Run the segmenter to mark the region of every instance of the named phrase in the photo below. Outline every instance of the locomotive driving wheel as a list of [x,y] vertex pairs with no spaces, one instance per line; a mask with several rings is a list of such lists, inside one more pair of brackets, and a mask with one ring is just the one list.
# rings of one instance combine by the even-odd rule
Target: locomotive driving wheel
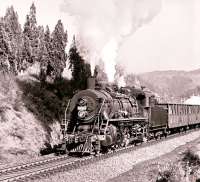
[[121,132],[120,131],[119,129],[117,132],[117,137],[115,145],[115,148],[120,148],[122,145],[123,140],[123,136]]
[[130,142],[130,129],[127,127],[121,127],[119,134],[120,138],[119,143],[120,141],[120,146],[123,147],[127,147]]

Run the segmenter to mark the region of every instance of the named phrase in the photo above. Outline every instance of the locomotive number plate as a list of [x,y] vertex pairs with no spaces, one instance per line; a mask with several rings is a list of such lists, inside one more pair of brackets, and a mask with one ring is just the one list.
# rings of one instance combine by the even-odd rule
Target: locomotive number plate
[[86,106],[79,106],[76,108],[80,111],[85,111],[86,110]]

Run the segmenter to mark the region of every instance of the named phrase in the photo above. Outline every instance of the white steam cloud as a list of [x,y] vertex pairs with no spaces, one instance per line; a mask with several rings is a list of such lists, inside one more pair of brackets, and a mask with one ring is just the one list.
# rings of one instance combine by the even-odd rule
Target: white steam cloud
[[[104,62],[105,70],[106,73],[110,82],[114,81],[115,68],[118,52],[120,45],[124,42],[126,38],[131,35],[142,25],[152,20],[154,16],[156,16],[160,10],[161,6],[161,0],[128,0],[124,1],[120,0],[64,0],[61,9],[65,12],[76,18],[76,25],[79,33],[79,37],[81,44],[81,48],[79,50],[84,58],[91,64],[92,73],[94,71],[95,65],[97,65],[100,59]],[[85,50],[83,52],[83,46]]]

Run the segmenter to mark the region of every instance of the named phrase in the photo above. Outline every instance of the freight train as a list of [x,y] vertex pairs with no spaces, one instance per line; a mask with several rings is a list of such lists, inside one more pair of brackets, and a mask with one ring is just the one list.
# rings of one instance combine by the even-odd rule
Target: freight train
[[137,89],[133,87],[128,87],[118,88],[115,86],[111,86],[104,84],[97,85],[94,78],[88,78],[88,89],[77,92],[68,103],[65,112],[65,118],[62,123],[62,132],[63,136],[62,141],[57,147],[56,151],[61,154],[66,153],[92,154],[96,154],[121,147],[126,147],[127,145],[145,142],[153,138],[156,139],[163,136],[165,137],[170,134],[176,132],[186,131],[187,129],[200,126],[200,105],[173,104],[169,103],[163,104],[158,103],[154,95],[149,91],[145,89]]

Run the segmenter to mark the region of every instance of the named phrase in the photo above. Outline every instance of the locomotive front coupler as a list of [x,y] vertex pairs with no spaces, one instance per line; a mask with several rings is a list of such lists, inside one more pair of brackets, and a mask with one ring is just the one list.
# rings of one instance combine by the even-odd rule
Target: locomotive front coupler
[[71,144],[73,143],[77,144],[78,143],[82,143],[86,142],[89,137],[91,141],[91,142],[102,141],[104,141],[106,137],[104,136],[106,135],[98,135],[90,133],[86,134],[79,134],[69,135],[65,136],[65,140],[67,144]]
[[106,136],[104,135],[92,135],[91,138],[92,143],[93,142],[100,141],[104,141],[106,138]]

